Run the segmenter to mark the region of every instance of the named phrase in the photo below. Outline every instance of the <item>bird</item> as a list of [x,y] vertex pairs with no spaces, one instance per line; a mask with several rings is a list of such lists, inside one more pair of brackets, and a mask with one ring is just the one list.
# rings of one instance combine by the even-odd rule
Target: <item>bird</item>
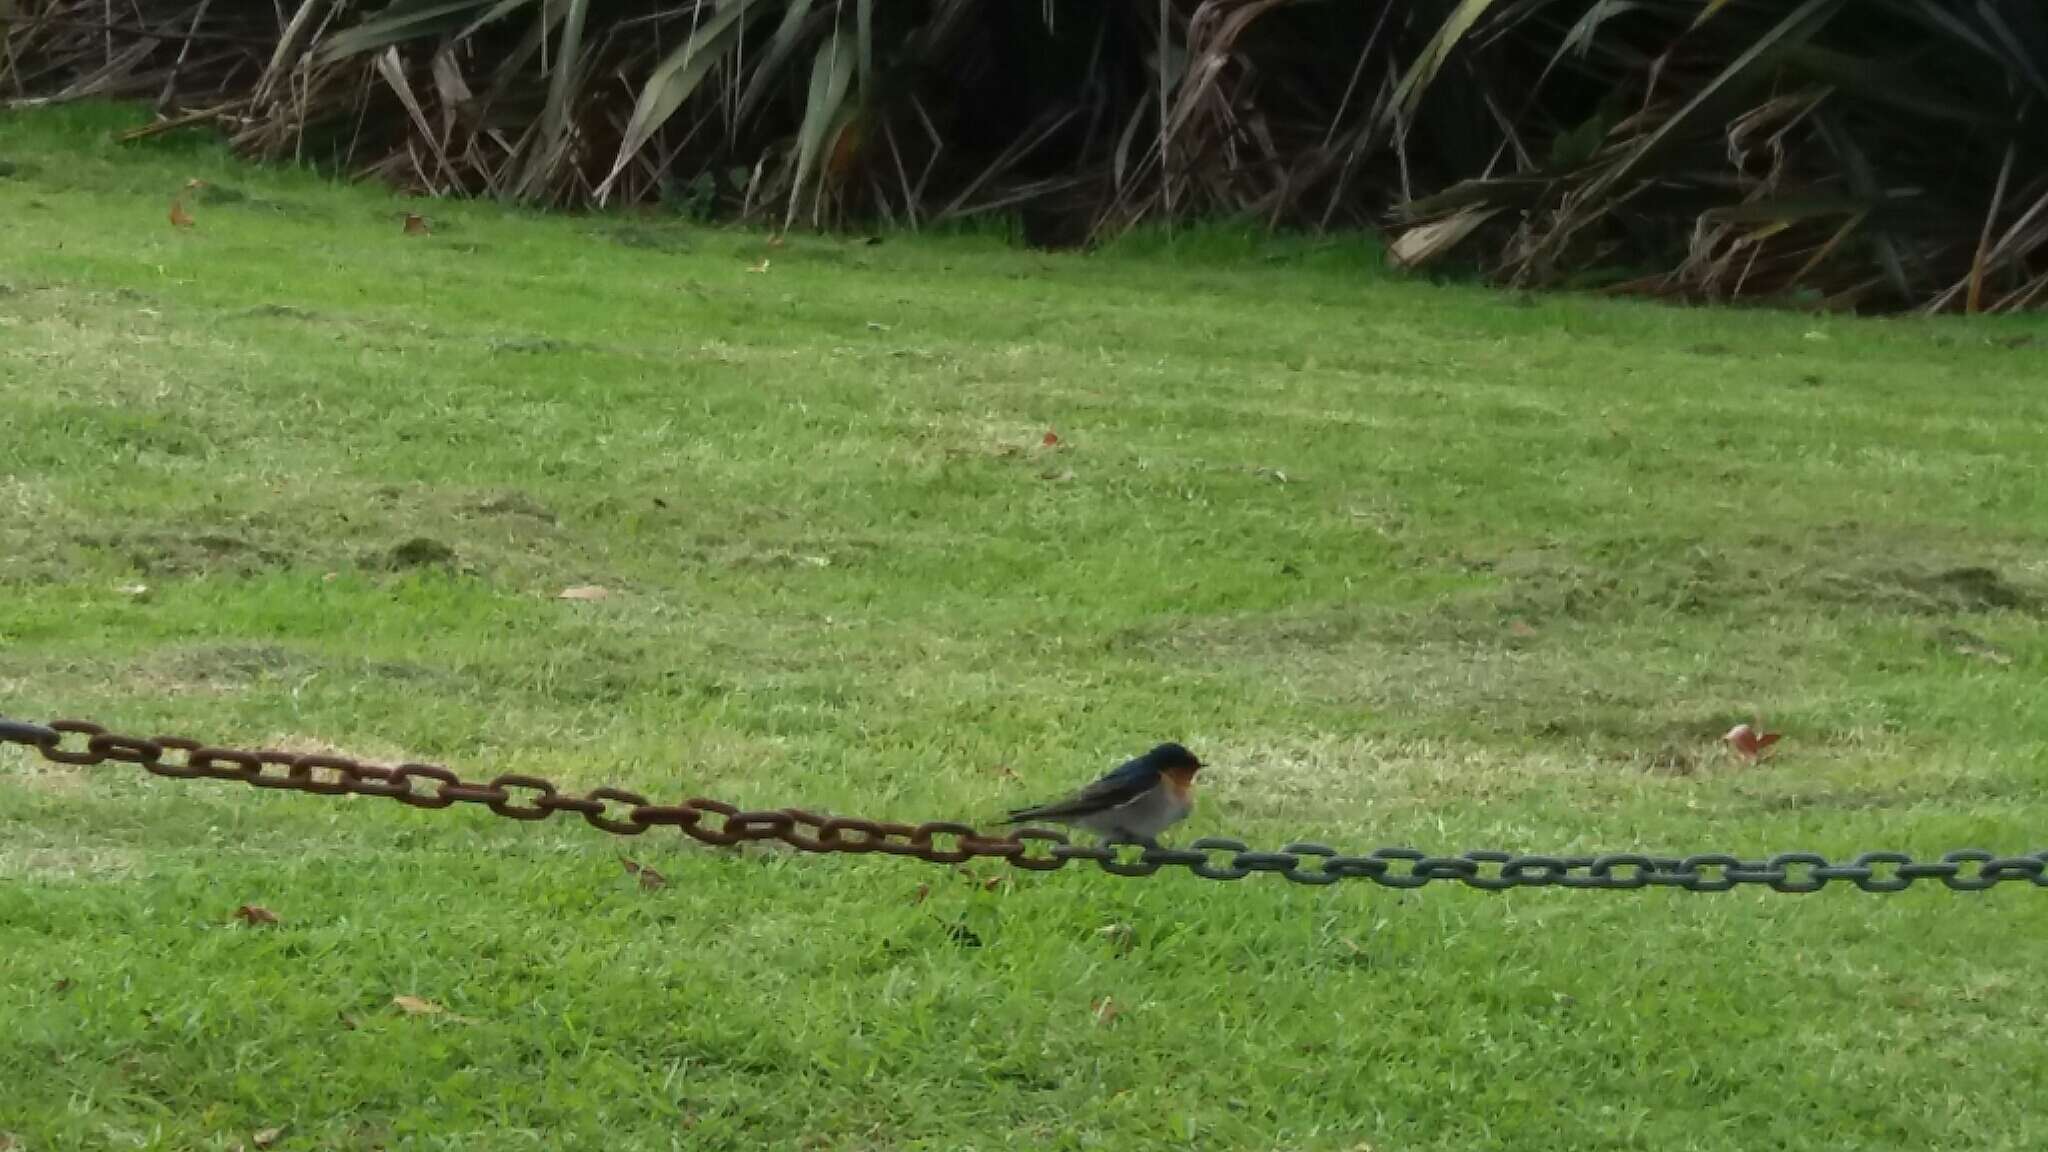
[[1194,805],[1194,778],[1204,764],[1183,745],[1168,741],[1125,763],[1074,793],[1054,801],[1010,810],[1003,826],[1038,820],[1070,825],[1093,833],[1105,841],[1122,838],[1156,845],[1159,834],[1188,816]]

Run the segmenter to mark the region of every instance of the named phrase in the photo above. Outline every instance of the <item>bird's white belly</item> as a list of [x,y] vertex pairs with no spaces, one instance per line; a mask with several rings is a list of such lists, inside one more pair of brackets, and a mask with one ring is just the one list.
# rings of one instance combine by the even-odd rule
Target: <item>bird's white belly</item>
[[1193,804],[1180,802],[1168,787],[1158,786],[1120,806],[1079,818],[1075,822],[1078,826],[1105,838],[1121,833],[1142,839],[1150,839],[1182,820],[1190,813]]

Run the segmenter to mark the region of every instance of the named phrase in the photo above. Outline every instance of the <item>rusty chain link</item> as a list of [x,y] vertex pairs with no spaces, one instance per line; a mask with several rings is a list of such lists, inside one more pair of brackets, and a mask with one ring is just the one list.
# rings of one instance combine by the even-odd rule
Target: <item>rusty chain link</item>
[[1410,848],[1385,848],[1350,856],[1323,844],[1296,841],[1277,851],[1258,851],[1235,839],[1207,837],[1178,848],[1129,844],[1075,845],[1059,831],[1029,828],[996,838],[960,822],[932,821],[914,825],[818,814],[795,808],[749,811],[707,797],[661,806],[634,792],[608,787],[567,794],[543,777],[506,773],[476,784],[441,766],[412,763],[386,767],[337,756],[223,748],[177,737],[139,738],[112,733],[91,722],[64,720],[42,725],[0,718],[0,741],[34,748],[45,760],[64,765],[132,764],[163,778],[241,781],[254,787],[316,794],[385,797],[413,807],[435,809],[474,803],[513,821],[543,820],[565,811],[606,832],[629,837],[667,826],[712,847],[772,839],[806,852],[879,853],[951,865],[987,857],[1026,871],[1053,871],[1082,859],[1118,876],[1143,877],[1175,865],[1205,879],[1230,881],[1265,872],[1308,886],[1359,878],[1399,890],[1449,880],[1488,892],[1520,887],[1629,890],[1666,886],[1696,892],[1722,892],[1747,884],[1785,893],[1814,893],[1842,880],[1865,892],[1899,892],[1922,880],[1937,880],[1953,891],[1980,891],[2013,881],[2048,889],[2048,850],[2007,858],[1974,848],[1948,852],[1938,860],[1918,860],[1902,852],[1868,851],[1840,864],[1814,853],[1786,852],[1758,861],[1713,853],[1676,857],[1623,853],[1550,857],[1477,850],[1458,856],[1432,856]]

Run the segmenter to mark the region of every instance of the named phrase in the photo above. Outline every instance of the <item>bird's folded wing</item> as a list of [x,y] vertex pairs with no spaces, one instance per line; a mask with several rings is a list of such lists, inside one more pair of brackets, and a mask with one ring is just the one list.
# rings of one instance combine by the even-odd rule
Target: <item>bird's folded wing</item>
[[1116,807],[1137,798],[1157,782],[1151,772],[1126,766],[1105,776],[1066,798],[1037,806],[1013,810],[1010,815],[1013,819],[1054,818],[1083,815]]

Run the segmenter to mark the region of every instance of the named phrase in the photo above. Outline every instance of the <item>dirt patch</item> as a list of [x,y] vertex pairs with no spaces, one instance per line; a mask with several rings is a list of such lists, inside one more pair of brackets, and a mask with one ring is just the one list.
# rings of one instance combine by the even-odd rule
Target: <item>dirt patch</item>
[[278,303],[267,303],[239,310],[229,315],[239,318],[256,318],[289,319],[307,321],[318,319],[318,314],[306,309],[291,305]]
[[23,751],[0,754],[0,777],[27,790],[47,795],[74,796],[83,794],[89,790],[88,769],[46,761]]
[[570,342],[550,337],[513,337],[492,339],[488,343],[488,349],[495,354],[514,354],[537,355],[569,350],[572,346]]
[[1923,567],[1899,567],[1826,573],[1815,579],[1813,593],[1821,599],[1909,615],[1934,616],[2010,612],[2039,617],[2048,612],[2048,600],[2035,590],[2016,584],[1997,570],[1984,564],[1941,568]]
[[1708,545],[1677,542],[1619,541],[1594,546],[1578,556],[1557,548],[1511,553],[1497,559],[1465,562],[1466,571],[1492,574],[1496,580],[1492,594],[1480,598],[1489,602],[1494,613],[1538,625],[1551,620],[1588,621],[1621,617],[1645,610],[1697,615],[1737,609],[1775,594],[1782,583],[1758,557],[1740,558]]
[[137,871],[141,856],[137,850],[92,843],[57,842],[46,832],[17,824],[10,835],[0,842],[0,880],[13,881],[101,882],[128,876]]
[[455,567],[458,556],[456,551],[452,546],[430,537],[415,536],[388,549],[374,554],[367,558],[369,566],[398,570],[432,567]]
[[89,533],[78,536],[79,543],[91,549],[118,556],[137,572],[156,577],[229,574],[252,575],[289,568],[293,557],[241,535],[215,531],[191,533],[141,532],[110,534]]
[[473,510],[484,515],[525,517],[549,524],[555,524],[557,520],[555,513],[528,494],[521,491],[512,490],[496,494],[475,504]]
[[258,743],[261,748],[296,755],[313,755],[343,758],[381,766],[393,766],[404,763],[437,763],[441,761],[409,752],[399,746],[381,743],[343,746],[319,738],[297,733],[283,733],[268,736]]
[[217,645],[179,651],[156,663],[175,675],[191,680],[238,687],[268,676],[279,675],[301,667],[302,661],[288,649],[274,645],[249,644],[245,645]]
[[2023,782],[1975,778],[1960,778],[1943,781],[1921,781],[1913,788],[1828,787],[1820,785],[1752,797],[1756,809],[1769,812],[1829,811],[1854,812],[1906,810],[1926,806],[1951,810],[1977,805],[2029,805],[2037,799],[2037,790]]

